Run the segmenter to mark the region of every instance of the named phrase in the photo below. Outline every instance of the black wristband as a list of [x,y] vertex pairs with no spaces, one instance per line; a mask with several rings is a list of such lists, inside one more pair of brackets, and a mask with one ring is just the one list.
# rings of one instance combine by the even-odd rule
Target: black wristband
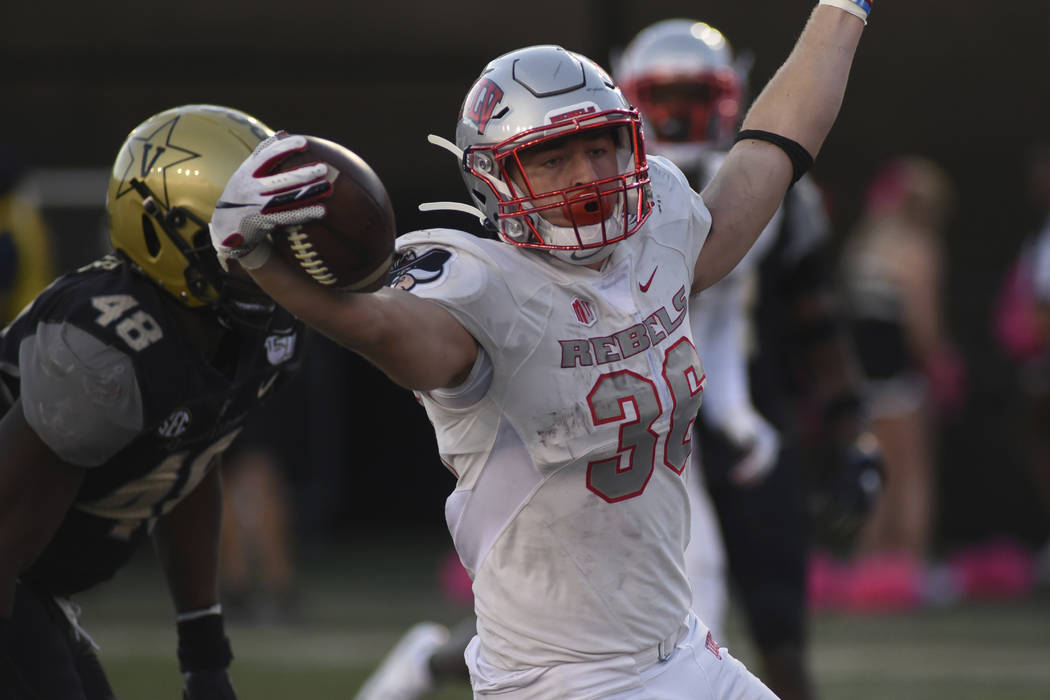
[[210,614],[177,623],[178,643],[178,656],[182,672],[193,671],[222,670],[228,667],[233,658],[232,649],[224,631],[223,616],[219,614]]
[[783,150],[791,161],[793,169],[793,176],[792,185],[796,182],[807,172],[814,162],[813,156],[801,145],[793,140],[775,133],[759,130],[742,130],[735,136],[734,143],[748,139],[763,140],[777,146]]

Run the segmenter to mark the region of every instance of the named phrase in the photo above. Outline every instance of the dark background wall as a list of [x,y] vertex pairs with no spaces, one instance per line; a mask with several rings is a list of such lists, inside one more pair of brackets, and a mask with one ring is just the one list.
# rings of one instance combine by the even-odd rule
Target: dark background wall
[[[277,128],[325,136],[346,144],[368,160],[388,185],[403,231],[436,223],[414,210],[419,201],[464,198],[451,157],[426,143],[427,132],[451,136],[458,107],[468,86],[489,58],[525,44],[560,43],[608,65],[609,54],[651,21],[674,16],[700,17],[724,31],[736,48],[755,51],[752,85],[761,87],[788,53],[813,3],[809,0],[770,2],[714,1],[532,0],[528,3],[456,2],[283,2],[254,0],[112,3],[6,3],[2,14],[6,38],[0,50],[0,139],[17,143],[33,167],[108,167],[127,131],[151,113],[186,102],[210,102],[239,107]],[[881,159],[900,152],[931,156],[947,168],[959,186],[961,207],[950,234],[949,319],[971,369],[967,409],[947,424],[941,460],[942,541],[966,539],[1001,530],[1039,537],[1047,527],[1024,474],[1014,434],[1016,394],[1012,369],[996,350],[989,334],[990,309],[1004,270],[1035,221],[1025,201],[1020,163],[1025,146],[1050,124],[1050,103],[1046,73],[1050,60],[1050,14],[1044,1],[879,0],[860,50],[842,114],[813,171],[827,190],[838,230],[845,231],[855,218],[864,185]],[[376,372],[355,363],[346,389],[355,407],[352,455],[343,514],[349,522],[434,522],[451,481],[432,457],[432,440],[420,410],[406,393],[387,388]],[[88,224],[65,221],[56,234],[70,252],[97,235]],[[380,408],[361,408],[377,398]]]

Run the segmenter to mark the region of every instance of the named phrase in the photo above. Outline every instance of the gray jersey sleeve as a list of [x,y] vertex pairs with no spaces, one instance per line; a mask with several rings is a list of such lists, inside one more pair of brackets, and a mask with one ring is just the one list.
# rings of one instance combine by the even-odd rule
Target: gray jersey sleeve
[[23,411],[28,423],[45,443],[66,462],[85,467],[102,465],[137,436],[143,425],[143,410],[140,389],[132,361],[126,354],[67,322],[41,322],[33,335],[24,338],[19,347],[19,362]]

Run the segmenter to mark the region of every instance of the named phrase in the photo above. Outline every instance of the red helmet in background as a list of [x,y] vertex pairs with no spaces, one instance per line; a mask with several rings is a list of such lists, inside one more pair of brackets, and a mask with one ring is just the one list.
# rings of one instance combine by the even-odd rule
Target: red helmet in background
[[736,64],[730,44],[721,32],[705,23],[686,19],[672,19],[659,22],[641,31],[628,45],[617,63],[616,77],[625,95],[642,114],[649,151],[667,156],[676,162],[706,150],[728,147],[742,117],[744,93],[744,71]]

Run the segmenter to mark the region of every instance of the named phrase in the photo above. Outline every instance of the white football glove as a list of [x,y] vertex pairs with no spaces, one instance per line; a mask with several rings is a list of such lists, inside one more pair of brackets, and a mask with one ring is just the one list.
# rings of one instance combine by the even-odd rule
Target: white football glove
[[226,268],[228,259],[236,259],[243,268],[256,269],[266,262],[271,252],[269,234],[277,227],[302,224],[323,218],[326,211],[322,200],[331,194],[332,186],[329,167],[323,162],[276,173],[271,172],[283,159],[308,147],[304,136],[280,132],[259,144],[253,152],[233,173],[217,203],[210,224],[211,241],[221,264]]

